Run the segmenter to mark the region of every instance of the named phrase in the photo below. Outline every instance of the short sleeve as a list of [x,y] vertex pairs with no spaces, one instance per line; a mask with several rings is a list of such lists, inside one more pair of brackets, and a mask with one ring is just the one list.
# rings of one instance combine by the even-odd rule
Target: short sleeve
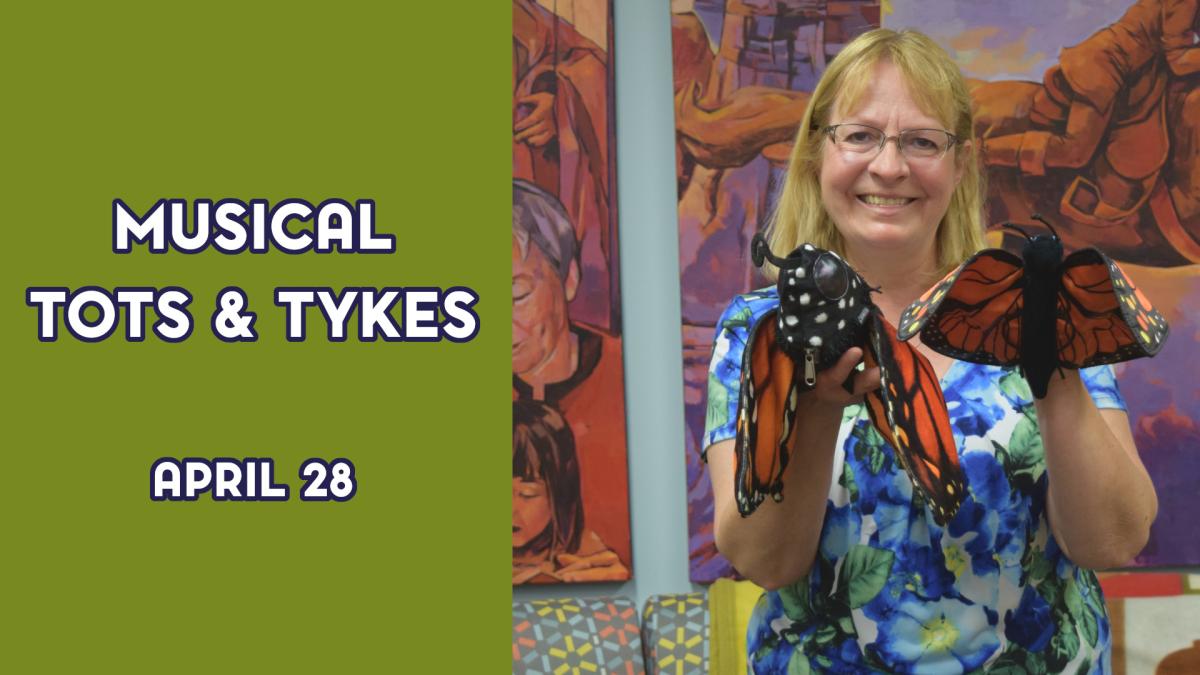
[[705,429],[701,446],[701,456],[706,460],[707,449],[715,443],[736,437],[736,420],[740,389],[741,364],[747,341],[752,311],[742,296],[735,298],[725,310],[718,321],[707,381],[707,396]]
[[1083,382],[1097,407],[1101,409],[1114,409],[1126,411],[1127,407],[1118,386],[1114,370],[1111,365],[1103,365],[1079,370]]

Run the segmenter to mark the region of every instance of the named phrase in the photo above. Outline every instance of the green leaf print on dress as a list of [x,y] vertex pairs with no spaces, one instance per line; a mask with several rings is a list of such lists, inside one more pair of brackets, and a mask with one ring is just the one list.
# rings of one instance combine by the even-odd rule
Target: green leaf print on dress
[[706,411],[706,428],[713,428],[723,426],[729,422],[729,410],[728,391],[714,374],[708,373],[708,395]]
[[844,560],[838,582],[838,594],[850,609],[860,608],[875,597],[885,586],[892,569],[895,558],[893,551],[872,548],[864,545],[856,545],[850,549]]

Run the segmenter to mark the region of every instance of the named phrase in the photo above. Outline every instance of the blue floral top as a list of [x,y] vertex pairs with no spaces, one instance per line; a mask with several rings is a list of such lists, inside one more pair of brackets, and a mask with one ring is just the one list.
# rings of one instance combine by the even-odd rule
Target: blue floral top
[[[861,405],[846,407],[835,451],[834,471],[817,558],[808,576],[789,587],[763,594],[747,629],[750,660],[756,674],[841,673],[1110,673],[1111,636],[1103,598],[1094,572],[1077,567],[1061,551],[1049,530],[1046,513],[1047,482],[1042,445],[1029,386],[1015,370],[956,361],[941,380],[968,489],[963,505],[945,529],[937,525],[925,504],[913,501],[912,485]],[[740,367],[750,325],[779,302],[774,288],[736,297],[720,319],[709,376],[707,417],[703,448],[735,436]],[[1126,409],[1110,366],[1082,370],[1082,378],[1098,407]]]

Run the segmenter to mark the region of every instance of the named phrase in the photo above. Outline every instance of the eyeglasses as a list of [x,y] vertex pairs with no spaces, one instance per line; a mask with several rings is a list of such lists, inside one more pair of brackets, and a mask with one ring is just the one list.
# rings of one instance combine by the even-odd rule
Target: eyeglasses
[[954,146],[960,142],[959,138],[950,132],[938,129],[910,129],[901,131],[898,136],[887,136],[883,130],[867,125],[846,123],[826,126],[822,129],[838,148],[848,153],[872,157],[880,153],[888,141],[895,140],[902,155],[908,160],[929,160],[941,158]]

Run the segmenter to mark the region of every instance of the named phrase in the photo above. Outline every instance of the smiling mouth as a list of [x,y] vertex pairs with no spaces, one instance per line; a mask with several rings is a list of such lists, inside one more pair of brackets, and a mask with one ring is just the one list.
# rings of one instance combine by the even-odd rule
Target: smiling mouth
[[915,201],[915,198],[901,197],[886,197],[875,195],[865,194],[863,195],[858,195],[858,200],[870,206],[898,207],[907,205]]

